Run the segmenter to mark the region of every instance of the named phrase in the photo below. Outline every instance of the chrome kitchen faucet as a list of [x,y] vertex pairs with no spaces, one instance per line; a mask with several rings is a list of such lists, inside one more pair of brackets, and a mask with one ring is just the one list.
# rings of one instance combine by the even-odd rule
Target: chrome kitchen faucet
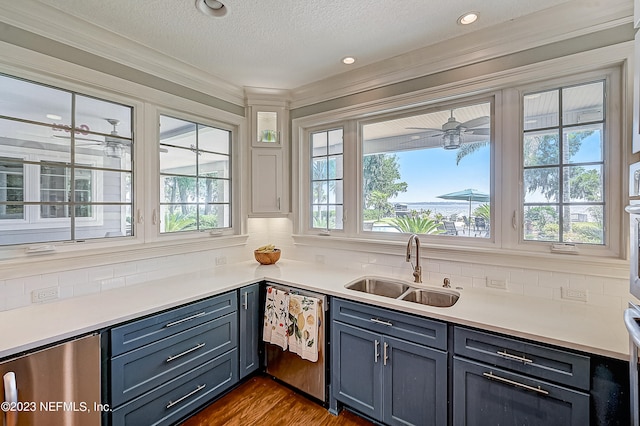
[[[406,261],[411,263],[413,269],[414,283],[422,283],[422,272],[420,264],[420,240],[416,234],[412,234],[409,238],[407,246],[406,257]],[[416,246],[415,255],[416,260],[415,265],[411,261],[411,248],[414,241]]]

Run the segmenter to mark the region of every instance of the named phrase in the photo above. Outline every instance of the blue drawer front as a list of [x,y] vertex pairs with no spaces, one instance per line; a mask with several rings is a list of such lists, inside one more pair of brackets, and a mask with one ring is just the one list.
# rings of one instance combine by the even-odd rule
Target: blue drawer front
[[454,334],[454,353],[458,355],[516,371],[531,376],[586,390],[590,388],[590,357],[532,343],[486,333],[461,327],[455,327]]
[[112,328],[111,333],[111,355],[116,356],[162,339],[171,335],[212,320],[237,310],[237,292],[233,291],[163,313]]
[[158,387],[152,391],[112,411],[112,426],[131,426],[152,425],[157,426],[174,424],[237,383],[238,359],[237,348],[226,353],[197,367],[182,375]]
[[237,313],[233,313],[213,320],[154,343],[111,359],[111,405],[117,406],[155,388],[163,383],[176,377],[192,369],[198,365],[223,353],[237,347]]
[[444,323],[387,309],[336,298],[333,300],[332,315],[333,320],[353,325],[416,343],[444,350],[447,346],[447,325]]

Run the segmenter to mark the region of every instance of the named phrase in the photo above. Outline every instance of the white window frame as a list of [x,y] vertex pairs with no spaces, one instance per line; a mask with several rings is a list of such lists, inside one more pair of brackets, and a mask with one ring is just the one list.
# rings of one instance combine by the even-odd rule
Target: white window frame
[[[345,179],[344,174],[347,172],[344,167],[345,151],[345,130],[344,126],[340,125],[339,126],[319,127],[319,128],[308,131],[306,142],[307,146],[306,152],[308,152],[309,186],[309,190],[311,195],[312,178],[311,171],[311,166],[313,163],[313,159],[319,157],[312,157],[310,148],[312,145],[312,135],[318,133],[327,132],[340,129],[343,133],[343,150],[341,154],[342,158],[342,162],[343,176],[341,180],[343,183],[343,191],[342,204],[343,216],[342,218],[343,228],[329,228],[327,223],[327,228],[314,227],[311,219],[312,213],[311,203],[307,204],[309,223],[309,231],[312,232],[324,234],[337,233],[344,233],[345,221],[346,214],[345,209],[344,185]],[[321,156],[327,159],[336,154],[329,154],[328,151],[326,156]],[[327,177],[324,181],[328,182],[335,179],[330,179]]]
[[[624,109],[630,100],[623,89],[629,82],[625,68],[631,54],[629,47],[622,45],[600,51],[560,58],[546,63],[535,64],[494,76],[482,76],[452,87],[438,87],[363,104],[294,119],[292,125],[294,205],[306,206],[294,218],[294,240],[297,244],[324,247],[352,249],[377,253],[397,252],[400,245],[406,244],[406,235],[376,235],[369,238],[360,232],[361,190],[361,170],[360,123],[385,115],[445,102],[460,102],[474,99],[467,93],[480,97],[495,96],[495,115],[491,125],[494,140],[492,162],[492,209],[491,241],[478,241],[484,239],[452,239],[451,244],[438,244],[425,237],[426,256],[446,260],[529,268],[533,259],[545,259],[550,268],[581,273],[591,270],[622,267],[626,253],[624,231],[625,217],[622,213],[624,181],[621,176],[624,158],[622,139],[626,133],[623,127],[628,120],[629,111]],[[609,143],[605,148],[605,191],[607,239],[606,246],[581,248],[578,256],[550,252],[550,245],[522,241],[521,235],[522,193],[521,177],[522,163],[521,143],[522,137],[522,120],[521,93],[566,85],[582,81],[593,81],[599,78],[608,78],[606,107],[609,112],[606,132]],[[303,150],[310,130],[334,127],[342,124],[345,128],[345,170],[357,170],[354,176],[345,175],[345,211],[350,212],[346,221],[344,234],[319,237],[308,228],[308,206],[310,199],[308,188],[309,172],[305,166],[309,155]]]
[[[246,117],[119,78],[12,45],[8,45],[0,58],[0,72],[5,74],[89,96],[133,107],[132,126],[135,139],[132,154],[133,167],[132,186],[132,224],[135,228],[135,235],[113,238],[90,239],[82,241],[46,243],[47,247],[54,247],[56,252],[46,256],[46,261],[35,262],[25,249],[40,247],[44,243],[0,246],[0,258],[5,259],[0,267],[0,271],[10,270],[12,275],[33,274],[76,268],[80,260],[84,266],[103,265],[107,262],[123,262],[240,245],[247,241],[246,222],[241,214],[248,204],[239,188],[248,187],[241,171],[249,165],[242,153],[241,141],[246,141],[248,124]],[[232,196],[234,207],[232,214],[232,229],[226,230],[223,234],[202,232],[176,235],[160,235],[158,229],[159,182],[158,159],[158,111],[180,118],[188,119],[195,117],[201,122],[232,130],[232,177],[235,181]]]
[[[154,141],[156,154],[153,158],[152,168],[157,177],[154,189],[154,194],[151,198],[154,205],[152,217],[153,232],[148,232],[148,241],[178,241],[187,239],[196,240],[208,239],[212,237],[238,235],[241,229],[240,218],[240,196],[238,187],[241,181],[239,177],[240,164],[239,159],[239,144],[240,130],[238,125],[204,116],[192,109],[172,109],[160,106],[152,108],[148,108],[149,114],[154,116],[155,137]],[[229,213],[231,224],[229,228],[222,228],[164,233],[160,233],[160,222],[161,218],[159,180],[160,175],[159,140],[159,124],[161,115],[224,130],[231,131],[230,152],[230,173],[229,177],[230,189]]]
[[[604,109],[606,114],[604,129],[604,165],[603,169],[604,185],[604,218],[605,245],[577,244],[578,253],[583,255],[616,258],[623,256],[625,252],[623,246],[625,239],[621,237],[623,225],[618,213],[624,199],[622,171],[627,169],[623,165],[622,123],[623,119],[621,112],[624,101],[622,86],[623,71],[619,68],[605,68],[597,70],[520,86],[508,90],[510,96],[518,98],[518,110],[519,135],[517,139],[518,165],[517,175],[513,173],[513,169],[507,169],[505,179],[519,183],[517,190],[517,200],[524,200],[523,165],[523,96],[528,93],[547,90],[600,80],[604,81],[605,89]],[[505,247],[523,251],[539,253],[549,253],[553,243],[537,241],[525,240],[522,230],[522,219],[524,211],[523,201],[506,214],[515,215],[518,233],[505,242]]]

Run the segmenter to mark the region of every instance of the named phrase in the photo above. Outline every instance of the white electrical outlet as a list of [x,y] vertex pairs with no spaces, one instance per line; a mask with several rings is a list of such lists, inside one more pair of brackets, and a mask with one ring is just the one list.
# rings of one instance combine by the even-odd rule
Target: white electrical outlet
[[490,288],[505,290],[506,290],[507,286],[507,282],[506,279],[502,279],[486,277],[486,286]]
[[33,290],[31,293],[31,298],[33,303],[38,303],[58,299],[59,297],[59,287],[54,286],[51,287]]
[[583,289],[578,289],[566,287],[561,287],[561,298],[563,299],[576,301],[587,302],[587,290]]
[[215,262],[216,266],[224,265],[227,263],[226,260],[226,256],[219,256],[215,258]]

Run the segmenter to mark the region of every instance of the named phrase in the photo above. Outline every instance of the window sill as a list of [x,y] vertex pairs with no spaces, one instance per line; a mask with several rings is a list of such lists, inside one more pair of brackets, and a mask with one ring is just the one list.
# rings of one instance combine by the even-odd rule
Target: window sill
[[74,243],[75,244],[55,243],[56,251],[39,254],[27,254],[24,248],[8,250],[4,253],[0,252],[0,275],[5,279],[71,270],[81,267],[93,267],[148,259],[166,256],[183,254],[229,247],[245,245],[248,235],[233,235],[198,239],[178,239],[171,241],[158,241],[145,243],[124,239],[119,241]]
[[[591,275],[621,279],[626,279],[629,275],[629,261],[624,259],[570,254],[533,252],[489,247],[456,246],[437,243],[421,242],[421,257],[438,261],[451,261],[511,268],[534,269],[542,269],[548,271],[586,275]],[[406,242],[341,236],[301,235],[293,235],[294,243],[299,246],[305,246],[359,251],[369,253],[405,255]]]

